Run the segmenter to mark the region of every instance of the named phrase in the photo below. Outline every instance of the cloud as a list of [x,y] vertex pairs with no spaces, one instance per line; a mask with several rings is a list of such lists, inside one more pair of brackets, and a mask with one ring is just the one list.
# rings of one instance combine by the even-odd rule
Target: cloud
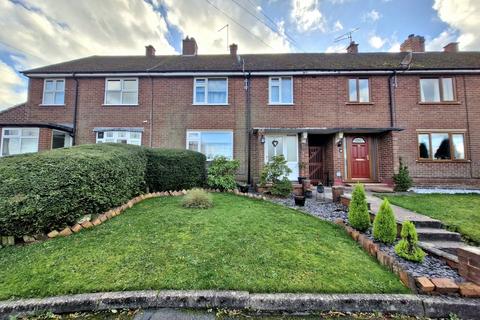
[[390,43],[390,48],[389,46],[388,52],[400,52],[400,44],[401,46],[400,42],[396,41]]
[[373,36],[371,36],[368,41],[371,47],[376,48],[374,49],[379,49],[383,47],[387,40],[375,35]]
[[16,71],[4,62],[0,60],[0,111],[3,109],[25,101],[26,101],[26,92],[24,80],[20,77]]
[[342,24],[338,19],[334,24],[333,30],[334,32],[339,31],[344,29],[342,28],[344,28]]
[[338,45],[333,45],[326,48],[325,53],[342,53],[346,52],[346,48],[344,44],[336,44]]
[[372,10],[368,12],[363,15],[363,21],[367,21],[374,22],[380,19],[381,18],[381,14],[377,11],[374,9],[372,9]]
[[456,40],[457,36],[454,30],[452,29],[447,29],[439,34],[439,35],[431,40],[427,41],[426,42],[426,51],[442,51],[444,46],[451,42],[457,41]]
[[292,0],[292,6],[291,17],[293,22],[296,23],[297,30],[300,32],[306,32],[310,31],[319,30],[325,32],[326,28],[325,26],[326,22],[319,8],[319,0]]
[[[453,29],[458,31],[459,35],[457,39],[461,50],[480,50],[480,35],[478,31],[480,28],[480,2],[477,0],[464,0],[460,1],[452,0],[435,0],[433,7],[438,13],[439,18]],[[449,30],[442,32],[439,37],[445,32]]]

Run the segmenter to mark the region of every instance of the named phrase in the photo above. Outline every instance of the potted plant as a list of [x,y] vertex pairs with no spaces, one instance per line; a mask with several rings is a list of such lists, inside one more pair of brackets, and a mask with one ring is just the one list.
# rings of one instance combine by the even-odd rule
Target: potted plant
[[[299,165],[299,169],[301,173],[303,170],[306,166],[307,165],[303,162],[300,162]],[[307,179],[307,177],[305,176],[298,176],[298,183],[301,184],[302,184],[303,180]]]
[[305,197],[308,198],[312,198],[313,196],[312,190],[308,189],[307,188],[304,192]]
[[249,189],[250,186],[248,184],[244,184],[238,183],[237,186],[238,184],[238,188],[241,193],[248,193]]
[[305,198],[306,200],[305,196],[301,195],[302,196],[295,195],[294,197],[295,205],[300,206],[304,206],[305,204]]

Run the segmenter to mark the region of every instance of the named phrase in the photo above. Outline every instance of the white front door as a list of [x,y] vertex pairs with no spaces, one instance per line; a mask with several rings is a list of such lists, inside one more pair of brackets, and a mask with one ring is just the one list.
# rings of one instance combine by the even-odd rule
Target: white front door
[[298,156],[298,139],[297,135],[277,135],[273,136],[266,136],[265,143],[265,163],[271,160],[272,157],[278,155],[283,155],[287,161],[288,167],[292,170],[288,177],[290,181],[295,181],[299,175]]

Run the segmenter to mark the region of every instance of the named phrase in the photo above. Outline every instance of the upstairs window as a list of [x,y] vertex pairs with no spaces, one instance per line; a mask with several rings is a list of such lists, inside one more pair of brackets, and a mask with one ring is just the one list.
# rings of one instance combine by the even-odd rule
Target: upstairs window
[[97,132],[96,143],[121,143],[126,144],[141,145],[142,133],[137,131],[101,131]]
[[293,104],[293,82],[292,77],[270,77],[269,82],[269,104]]
[[352,78],[348,80],[349,102],[358,103],[366,103],[370,102],[370,98],[369,79],[365,78]]
[[115,78],[117,79],[106,79],[105,101],[105,105],[138,105],[138,79],[134,78],[129,78],[121,79]]
[[42,105],[64,105],[65,91],[65,79],[45,79],[44,84],[43,98]]
[[427,133],[418,133],[419,160],[465,160],[464,135],[463,133],[449,132],[431,132]]
[[455,100],[454,87],[453,78],[425,78],[420,80],[420,84],[421,102],[450,102]]
[[224,156],[229,159],[233,159],[233,132],[229,131],[190,131],[190,129],[187,133],[187,137],[186,146],[188,150],[192,150],[197,151],[203,153],[206,157],[209,162],[218,156]]
[[194,78],[194,104],[201,105],[226,105],[228,102],[228,82],[227,78]]
[[3,128],[2,131],[1,152],[1,156],[6,156],[19,154],[36,152],[38,151],[39,135],[39,128]]

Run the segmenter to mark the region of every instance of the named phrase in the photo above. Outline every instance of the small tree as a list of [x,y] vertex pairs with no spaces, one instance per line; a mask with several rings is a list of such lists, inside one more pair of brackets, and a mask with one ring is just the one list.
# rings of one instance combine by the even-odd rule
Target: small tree
[[235,174],[238,169],[240,164],[238,160],[230,160],[223,156],[219,156],[214,158],[208,169],[207,183],[210,188],[224,190],[231,190],[236,188]]
[[288,196],[292,190],[292,186],[290,182],[287,177],[291,172],[291,170],[288,166],[286,161],[283,155],[276,155],[278,156],[273,156],[271,160],[265,165],[261,173],[260,182],[263,187],[268,183],[272,184],[271,194],[274,195],[284,197]]
[[364,231],[368,229],[370,225],[370,218],[368,209],[368,205],[366,199],[365,191],[363,185],[358,183],[354,188],[349,208],[348,215],[348,220],[351,226],[361,231]]
[[418,245],[418,236],[415,227],[413,223],[409,221],[405,221],[402,225],[401,236],[402,238],[399,242],[395,247],[395,252],[401,257],[407,260],[418,262],[422,262],[425,256],[425,254],[422,249]]
[[394,190],[398,192],[403,192],[408,191],[409,187],[410,189],[412,185],[412,180],[410,176],[408,168],[403,162],[401,156],[399,159],[399,172],[393,176],[393,178],[395,185]]
[[373,235],[375,239],[384,243],[388,244],[392,244],[396,240],[397,232],[397,228],[394,213],[389,201],[385,198],[381,205],[379,210],[374,220],[373,227]]

